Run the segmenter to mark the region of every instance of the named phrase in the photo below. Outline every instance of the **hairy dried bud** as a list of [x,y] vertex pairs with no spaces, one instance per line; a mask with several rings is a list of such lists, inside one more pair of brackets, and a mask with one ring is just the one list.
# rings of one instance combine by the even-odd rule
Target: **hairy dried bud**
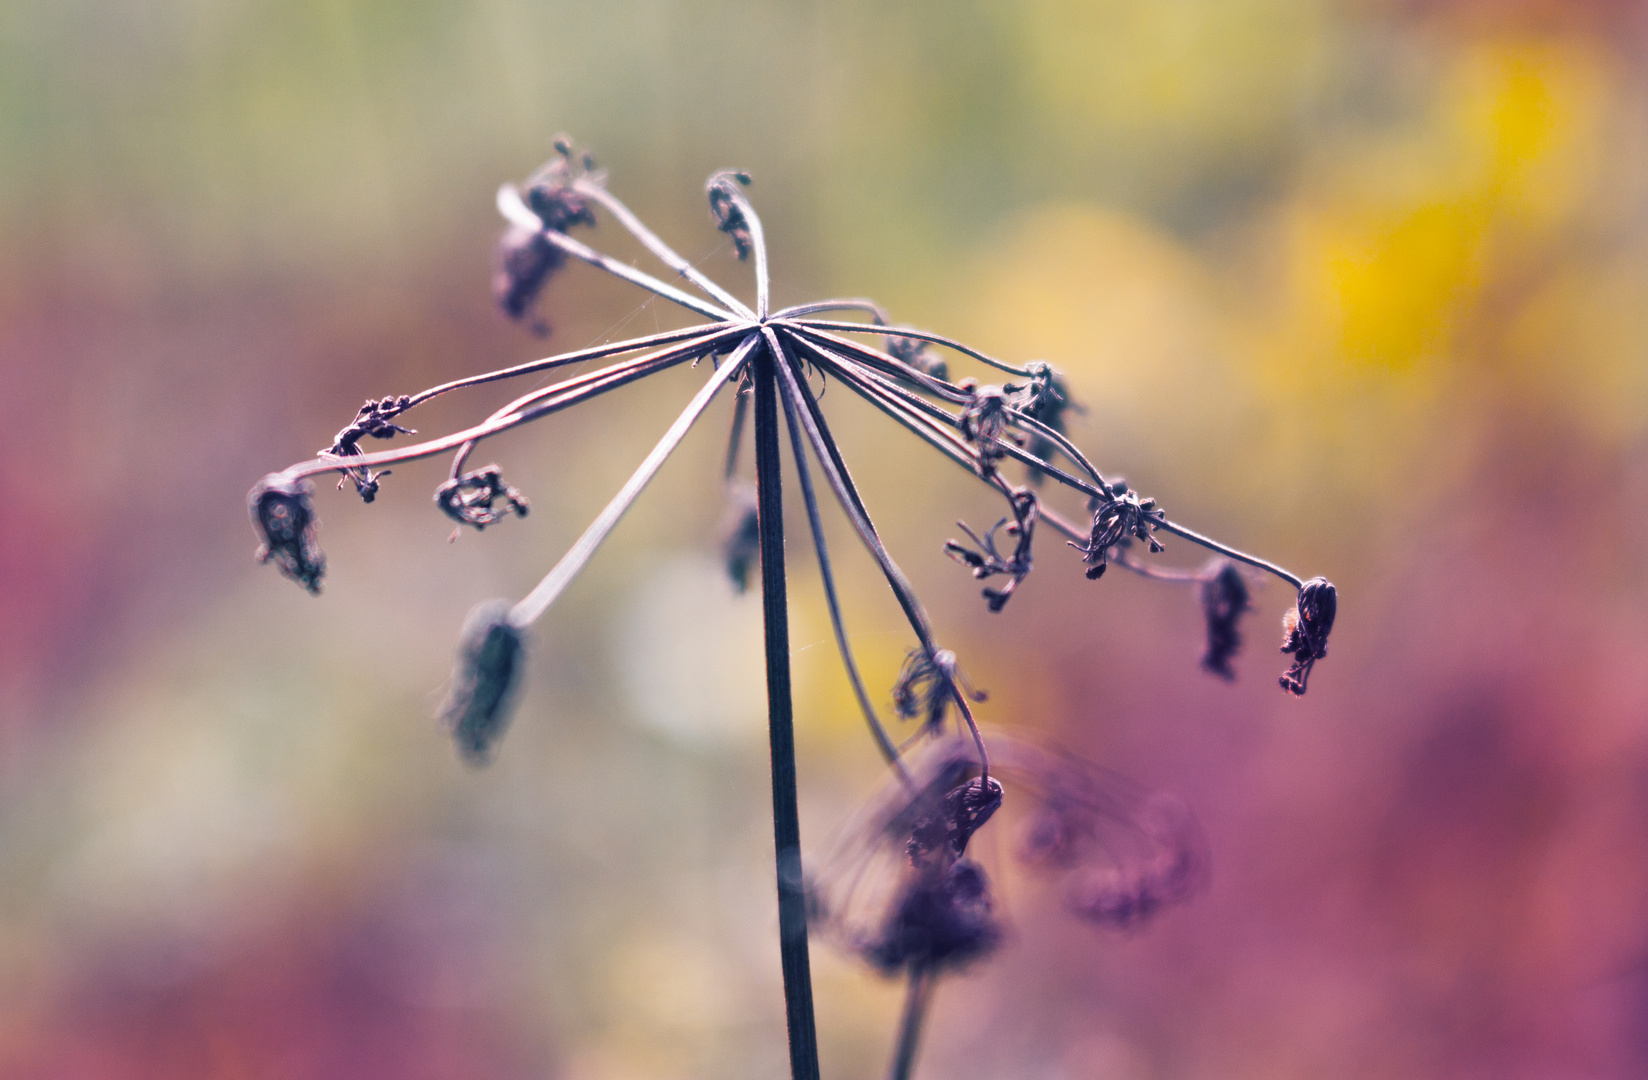
[[758,564],[760,553],[760,538],[757,494],[754,487],[746,483],[729,485],[728,504],[721,530],[721,550],[728,574],[737,592],[742,593],[747,589],[750,570]]
[[306,481],[289,479],[283,474],[270,474],[258,482],[249,492],[248,505],[252,522],[262,542],[256,553],[258,562],[274,562],[283,575],[301,584],[312,594],[318,594],[326,560],[315,539],[317,523],[310,501],[311,487]]
[[739,260],[746,260],[754,248],[753,233],[740,203],[740,188],[752,183],[749,173],[736,170],[723,170],[712,175],[707,182],[706,188],[711,214],[717,228],[732,239]]
[[1206,650],[1200,664],[1204,669],[1228,681],[1235,680],[1235,672],[1229,663],[1241,646],[1239,623],[1241,616],[1250,608],[1248,584],[1233,562],[1223,561],[1216,572],[1201,584],[1200,598],[1206,624],[1207,636]]
[[1309,675],[1316,661],[1326,656],[1328,639],[1336,616],[1337,599],[1336,588],[1324,578],[1318,577],[1306,581],[1299,590],[1297,606],[1284,617],[1285,640],[1280,651],[1295,655],[1294,664],[1278,679],[1282,688],[1295,696],[1304,696]]
[[916,876],[907,885],[879,939],[867,944],[864,956],[887,975],[905,969],[927,973],[960,967],[990,954],[1000,942],[1004,933],[993,911],[987,878],[980,864],[961,857],[939,872]]
[[439,715],[453,737],[461,757],[470,765],[484,765],[490,760],[492,748],[507,727],[524,655],[524,633],[510,619],[512,604],[504,599],[483,602],[471,610],[463,627],[449,695]]
[[[479,531],[506,518],[511,513],[523,518],[530,512],[530,504],[520,492],[503,481],[500,468],[494,463],[444,482],[436,489],[434,500],[443,512],[461,524],[472,525]],[[504,503],[502,507],[493,506],[500,500]]]

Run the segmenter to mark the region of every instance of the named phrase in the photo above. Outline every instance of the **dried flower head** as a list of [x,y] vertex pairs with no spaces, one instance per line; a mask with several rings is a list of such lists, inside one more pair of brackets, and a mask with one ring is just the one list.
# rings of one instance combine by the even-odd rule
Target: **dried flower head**
[[248,498],[250,516],[262,543],[255,555],[259,562],[274,562],[283,575],[301,584],[312,594],[318,594],[325,569],[325,558],[316,541],[317,522],[310,500],[313,488],[306,481],[293,479],[283,473],[267,475],[251,489]]
[[[411,405],[410,395],[390,395],[380,399],[369,399],[361,406],[353,420],[337,433],[331,446],[322,450],[320,454],[343,458],[362,455],[359,444],[361,438],[389,439],[398,434],[415,435],[415,430],[393,423],[393,418]],[[352,468],[345,471],[337,486],[341,489],[345,482],[353,481],[362,500],[367,503],[373,502],[379,490],[381,478],[388,475],[391,470],[375,471],[364,468]]]
[[1165,521],[1165,512],[1156,508],[1155,498],[1140,499],[1137,492],[1129,490],[1124,482],[1117,482],[1112,489],[1112,496],[1107,500],[1101,500],[1094,511],[1091,533],[1084,544],[1070,541],[1068,545],[1082,552],[1084,561],[1090,565],[1085,575],[1092,581],[1102,576],[1108,564],[1110,551],[1125,540],[1134,539],[1145,542],[1153,554],[1165,549],[1154,535],[1154,529]]
[[437,487],[433,500],[443,512],[461,524],[471,525],[479,531],[506,518],[512,513],[519,517],[526,517],[531,509],[528,501],[517,489],[504,482],[499,465],[490,464],[446,481]]
[[[544,231],[563,233],[576,225],[595,225],[594,213],[580,184],[599,184],[602,178],[588,154],[577,157],[571,140],[562,134],[554,142],[558,154],[528,180],[521,199],[537,220],[534,224],[513,223],[497,245],[493,283],[494,296],[502,311],[512,320],[521,321],[531,312],[548,279],[566,263],[566,253],[546,239]],[[548,326],[540,321],[533,327],[541,334],[548,332]]]
[[469,614],[460,635],[460,645],[449,694],[439,714],[453,737],[462,758],[471,765],[485,765],[490,759],[493,747],[508,725],[511,702],[520,679],[524,653],[524,633],[512,620],[512,604],[506,600],[490,600],[477,605]]
[[[1019,584],[1032,569],[1032,546],[1039,505],[1034,493],[1026,489],[1017,489],[1008,499],[1015,519],[1010,526],[1007,518],[1002,518],[981,537],[962,521],[956,523],[976,545],[972,549],[953,539],[946,541],[943,551],[954,560],[970,568],[975,579],[987,579],[996,575],[1006,575],[1009,579],[1003,588],[998,589],[987,587],[981,591],[991,612],[1000,612]],[[1004,556],[997,547],[996,535],[1005,525],[1007,535],[1017,538],[1012,554]]]
[[1303,696],[1314,663],[1327,655],[1328,638],[1336,618],[1337,596],[1335,587],[1324,578],[1317,577],[1304,582],[1299,591],[1297,605],[1284,616],[1285,639],[1280,651],[1295,655],[1295,661],[1279,680],[1283,689],[1297,696]]
[[1204,669],[1228,681],[1234,680],[1237,674],[1229,664],[1242,645],[1239,624],[1241,617],[1250,607],[1248,586],[1237,566],[1227,560],[1219,560],[1200,586],[1200,599],[1206,625],[1206,647],[1201,663]]
[[994,475],[997,464],[1008,451],[1001,445],[1009,418],[1009,402],[1006,390],[1002,386],[978,385],[971,380],[964,380],[956,385],[969,392],[958,425],[961,435],[976,447],[979,475],[987,478]]

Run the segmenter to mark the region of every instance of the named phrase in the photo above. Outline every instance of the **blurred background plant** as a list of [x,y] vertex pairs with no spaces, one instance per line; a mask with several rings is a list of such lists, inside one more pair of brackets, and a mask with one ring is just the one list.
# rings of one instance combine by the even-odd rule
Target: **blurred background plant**
[[[753,171],[776,253],[774,303],[856,293],[1001,356],[1051,359],[1086,406],[1071,431],[1093,456],[1224,540],[1333,575],[1350,607],[1305,700],[1273,686],[1285,589],[1259,589],[1234,687],[1202,673],[1196,599],[1118,574],[1082,589],[1032,575],[998,616],[941,550],[954,519],[995,520],[989,494],[945,467],[913,497],[902,478],[860,477],[888,541],[998,713],[1195,805],[1214,851],[1209,893],[1139,937],[1091,936],[1047,917],[1060,900],[998,862],[1014,945],[983,975],[945,982],[922,1055],[931,1076],[1635,1076],[1648,1059],[1648,481],[1648,25],[1638,4],[1229,0],[880,6],[631,3],[588,12],[531,5],[70,3],[0,9],[0,1076],[768,1077],[785,1061],[770,896],[758,604],[732,594],[715,559],[719,426],[692,438],[539,635],[507,756],[480,775],[460,769],[432,715],[452,638],[474,597],[517,593],[577,534],[678,408],[685,383],[663,377],[496,444],[534,514],[450,547],[417,465],[364,513],[352,492],[316,496],[332,566],[322,604],[252,563],[242,495],[269,466],[325,444],[362,398],[675,323],[626,289],[569,269],[548,296],[548,348],[496,317],[488,287],[495,187],[541,161],[562,128],[592,140],[648,223],[714,271],[735,258],[682,192],[728,163]],[[809,561],[798,554],[793,606],[805,838],[820,842],[880,772],[834,655]],[[891,1038],[898,988],[815,953],[825,1073],[875,1075]],[[841,574],[869,683],[892,685],[899,615],[867,571]],[[851,456],[904,451],[909,439],[847,403],[831,420]]]

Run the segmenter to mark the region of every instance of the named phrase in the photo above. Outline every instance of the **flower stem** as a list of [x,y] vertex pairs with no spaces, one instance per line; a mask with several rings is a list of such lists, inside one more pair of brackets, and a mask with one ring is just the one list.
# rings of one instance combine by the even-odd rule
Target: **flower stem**
[[767,673],[781,959],[788,1029],[792,1080],[817,1080],[820,1076],[811,983],[798,814],[785,571],[775,357],[769,349],[760,350],[755,360],[755,434],[766,667]]
[[909,974],[906,998],[900,1025],[899,1037],[889,1074],[890,1080],[909,1080],[914,1066],[921,1028],[935,978],[920,970],[914,970]]

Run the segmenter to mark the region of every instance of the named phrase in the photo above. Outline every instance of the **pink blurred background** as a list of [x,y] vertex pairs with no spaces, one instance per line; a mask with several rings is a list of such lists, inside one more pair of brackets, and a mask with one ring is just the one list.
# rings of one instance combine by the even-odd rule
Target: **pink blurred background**
[[[1035,728],[1195,807],[1213,843],[1210,890],[1135,935],[1099,934],[1062,916],[1055,893],[997,861],[1014,940],[995,962],[940,986],[919,1075],[961,1077],[1632,1077],[1648,1071],[1648,18],[1636,3],[1340,3],[1263,0],[686,6],[643,0],[592,10],[496,0],[481,4],[72,2],[14,4],[0,13],[0,1077],[773,1077],[784,1069],[756,601],[731,595],[713,562],[725,409],[697,432],[536,635],[527,689],[496,765],[466,770],[432,717],[463,615],[476,600],[528,590],[635,466],[699,378],[677,371],[488,445],[534,513],[456,542],[428,500],[443,464],[400,466],[372,507],[323,485],[316,499],[331,571],[318,601],[253,562],[245,489],[328,442],[364,399],[679,322],[673,312],[577,267],[551,285],[547,344],[498,317],[487,289],[496,185],[531,171],[561,129],[592,145],[618,193],[686,254],[746,293],[748,279],[706,217],[700,186],[712,168],[748,167],[772,247],[778,301],[871,294],[902,320],[1065,370],[1082,405],[1075,440],[1186,523],[1340,586],[1339,626],[1303,701],[1276,689],[1284,587],[1261,590],[1233,687],[1199,672],[1200,616],[1189,593],[1112,574],[1090,585],[1053,537],[1007,611],[991,616],[941,542],[998,514],[982,489],[838,390],[824,401],[890,544],[989,702],[984,720]],[[879,775],[838,667],[809,551],[791,542],[804,836],[817,849]],[[825,1074],[879,1076],[891,1043],[899,989],[815,947]],[[872,685],[886,693],[909,642],[872,566],[831,518],[853,638]],[[412,418],[427,433],[486,414],[509,390],[436,403]],[[603,224],[591,237],[627,259],[636,251]]]

